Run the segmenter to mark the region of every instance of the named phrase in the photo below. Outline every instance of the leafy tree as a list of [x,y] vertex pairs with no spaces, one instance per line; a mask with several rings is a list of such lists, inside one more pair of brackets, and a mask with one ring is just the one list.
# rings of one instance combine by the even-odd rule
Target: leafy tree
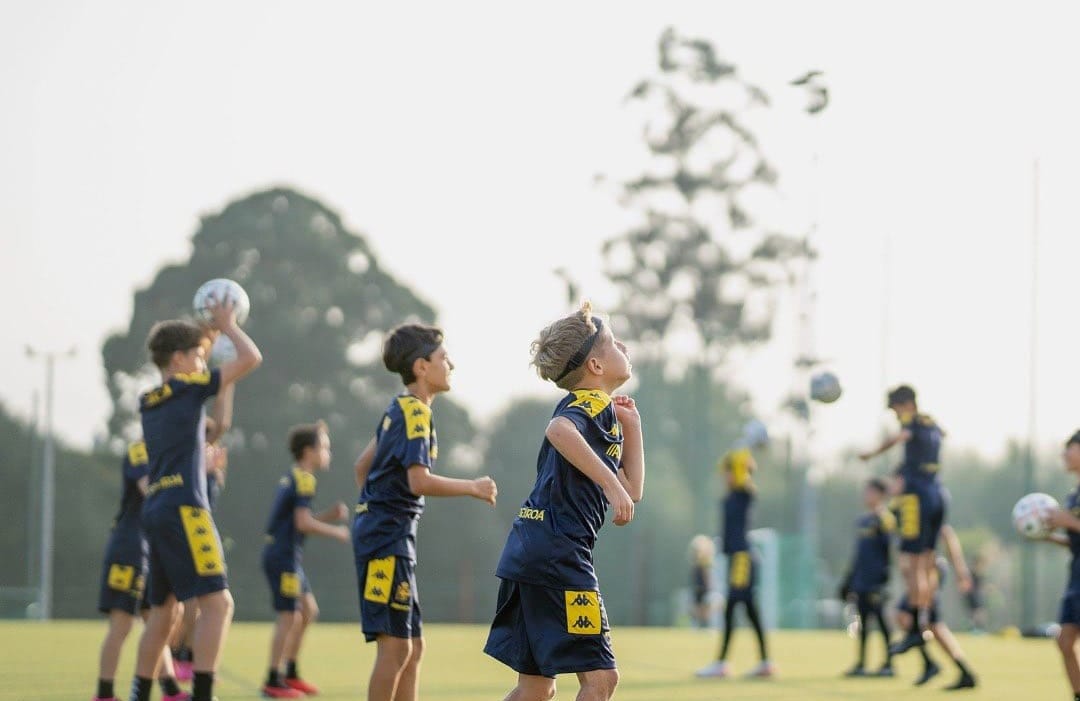
[[[365,239],[347,229],[337,214],[319,202],[294,190],[278,188],[250,194],[201,219],[189,260],[162,268],[148,287],[137,292],[130,327],[105,341],[103,357],[114,409],[108,425],[114,449],[138,435],[136,396],[159,379],[147,360],[145,337],[155,321],[189,314],[194,290],[205,280],[224,276],[242,283],[252,300],[252,311],[245,327],[263,350],[264,365],[238,386],[234,427],[230,436],[229,479],[215,515],[227,544],[230,573],[239,615],[268,615],[259,560],[266,515],[278,479],[291,461],[284,444],[289,426],[322,418],[329,424],[335,457],[332,471],[319,479],[319,503],[340,499],[352,504],[357,492],[351,469],[353,460],[373,434],[382,411],[400,387],[400,379],[383,369],[380,343],[387,329],[406,321],[435,322],[434,309],[383,269]],[[357,603],[351,552],[339,543],[311,542],[307,556],[314,578],[331,583],[319,590],[326,616],[354,618]],[[469,445],[475,431],[466,413],[450,399],[440,399],[435,411],[441,451],[439,470],[454,471],[458,446]],[[425,519],[438,520],[441,504],[431,507]]]

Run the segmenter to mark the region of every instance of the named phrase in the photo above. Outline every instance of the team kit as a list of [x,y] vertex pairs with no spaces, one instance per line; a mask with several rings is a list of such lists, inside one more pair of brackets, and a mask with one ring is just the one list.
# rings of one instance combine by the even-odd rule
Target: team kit
[[[262,363],[262,352],[241,327],[249,311],[247,296],[236,282],[215,279],[196,293],[196,320],[166,320],[152,326],[146,346],[162,382],[139,398],[142,439],[130,445],[122,458],[122,500],[106,547],[98,607],[108,620],[93,701],[119,701],[114,684],[121,648],[137,617],[144,621],[128,701],[149,701],[156,684],[164,701],[210,701],[233,609],[221,539],[213,518],[214,502],[226,478],[227,451],[219,441],[231,427],[234,387]],[[547,701],[555,696],[557,676],[574,673],[580,685],[579,701],[612,699],[620,677],[592,555],[598,534],[608,517],[617,526],[628,525],[644,492],[645,467],[642,420],[633,398],[617,392],[633,374],[626,347],[589,304],[541,329],[530,350],[536,374],[565,392],[539,440],[535,483],[510,526],[495,573],[493,619],[482,651],[513,671],[505,699]],[[319,695],[317,686],[300,674],[299,657],[306,631],[318,615],[318,605],[302,562],[305,537],[316,534],[352,545],[363,638],[377,646],[366,694],[373,701],[409,701],[420,697],[420,664],[424,651],[416,536],[426,497],[469,497],[494,506],[499,491],[492,478],[460,479],[439,475],[433,399],[450,390],[453,366],[437,327],[413,323],[397,326],[383,338],[383,365],[402,381],[353,467],[360,496],[351,508],[340,502],[321,512],[313,512],[319,473],[331,467],[331,435],[322,421],[294,426],[284,438],[291,458],[269,506],[261,564],[276,617],[261,694],[268,698],[296,699]],[[914,390],[902,385],[889,393],[887,403],[899,418],[900,430],[863,456],[866,460],[902,444],[905,459],[891,475],[867,482],[863,496],[866,511],[856,521],[852,563],[839,594],[857,613],[859,656],[846,676],[893,676],[892,657],[916,649],[925,661],[919,685],[941,672],[927,648],[934,639],[959,670],[952,690],[975,688],[977,679],[937,609],[947,566],[936,552],[944,544],[962,591],[971,579],[947,518],[949,498],[938,471],[942,430],[918,409]],[[736,607],[742,605],[757,636],[760,662],[747,676],[775,677],[754,592],[761,569],[749,533],[754,496],[754,451],[768,443],[765,427],[753,421],[718,466],[723,484],[720,543],[727,560],[727,602],[717,659],[696,673],[701,678],[724,678],[734,674],[728,659]],[[1080,522],[1075,492],[1064,508],[1045,511],[1046,539],[1072,551],[1071,581],[1062,603],[1060,644],[1069,682],[1080,701],[1080,668],[1074,648],[1080,627]],[[894,639],[883,611],[894,543],[904,592],[895,620],[902,633]],[[869,627],[876,622],[884,638],[885,664],[872,671],[864,663]],[[1066,467],[1080,476],[1080,431],[1066,445]],[[694,598],[699,607],[709,587],[707,571],[694,579]]]

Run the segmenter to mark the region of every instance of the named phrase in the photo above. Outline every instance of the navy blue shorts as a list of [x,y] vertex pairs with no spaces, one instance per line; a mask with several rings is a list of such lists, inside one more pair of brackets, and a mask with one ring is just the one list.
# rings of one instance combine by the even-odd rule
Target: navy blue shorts
[[483,651],[521,674],[554,678],[558,674],[614,669],[616,665],[610,638],[610,629],[599,591],[567,591],[501,579],[495,616]]
[[916,554],[935,550],[946,515],[946,501],[941,486],[934,484],[914,484],[909,480],[905,480],[904,492],[898,497],[900,548],[900,552]]
[[1066,592],[1061,601],[1059,615],[1059,624],[1064,625],[1068,624],[1080,626],[1080,592]]
[[311,592],[310,586],[303,568],[299,563],[280,562],[273,559],[264,557],[262,563],[263,571],[267,579],[271,594],[272,606],[275,611],[284,612],[302,610],[302,596]]
[[742,601],[748,601],[752,599],[756,582],[757,566],[756,559],[750,551],[739,551],[730,554],[728,558],[728,567],[727,578],[728,592],[727,596],[729,600]]
[[113,610],[120,610],[132,615],[149,605],[144,596],[148,564],[148,560],[141,542],[124,543],[111,538],[106,550],[102,571],[98,604],[98,611],[106,614]]
[[170,593],[180,602],[227,589],[226,569],[220,537],[209,511],[193,506],[174,507],[163,507],[143,515],[143,526],[149,546],[149,566],[147,598],[152,606],[161,606]]
[[358,581],[364,583],[360,593],[360,605],[362,629],[367,642],[374,642],[379,635],[408,639],[422,637],[422,621],[415,576],[415,562],[407,558],[391,555],[380,558],[356,559]]
[[[915,608],[911,606],[905,594],[899,601],[897,606],[898,610],[902,611],[910,615],[914,616],[918,613]],[[938,598],[935,597],[929,610],[929,624],[937,624],[939,620],[939,613]]]
[[857,608],[860,613],[867,613],[881,610],[885,604],[886,596],[882,590],[864,592],[856,592],[856,604]]

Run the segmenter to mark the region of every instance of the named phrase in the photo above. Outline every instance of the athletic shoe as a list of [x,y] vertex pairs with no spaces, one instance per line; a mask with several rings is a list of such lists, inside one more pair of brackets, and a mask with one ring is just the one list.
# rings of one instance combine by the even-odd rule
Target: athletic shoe
[[902,654],[915,647],[925,645],[925,641],[922,635],[917,632],[912,632],[907,634],[904,638],[890,646],[889,651],[890,656]]
[[962,673],[959,679],[954,684],[944,688],[947,691],[952,691],[966,689],[973,689],[977,686],[975,676],[966,673]]
[[193,677],[193,662],[189,661],[184,661],[174,660],[173,664],[174,668],[175,676],[178,681],[192,681]]
[[748,678],[772,678],[776,673],[775,667],[769,660],[763,660],[745,675]]
[[878,670],[873,675],[877,677],[891,678],[895,676],[895,674],[891,664],[885,664]]
[[932,662],[927,666],[925,667],[922,675],[914,683],[915,686],[920,686],[924,685],[934,677],[940,673],[940,667]]
[[843,676],[848,678],[859,677],[864,677],[868,676],[867,673],[862,665],[856,665],[845,672]]
[[695,676],[702,678],[726,678],[732,674],[729,664],[725,661],[718,660],[696,671]]
[[262,695],[264,698],[283,699],[298,699],[305,698],[305,694],[299,690],[291,688],[287,686],[272,686],[267,684],[262,687]]
[[162,695],[162,701],[190,701],[191,697],[190,693],[181,690],[178,694],[172,695]]
[[289,687],[299,691],[308,696],[313,696],[318,694],[318,688],[314,685],[306,681],[299,678],[286,678],[282,681]]

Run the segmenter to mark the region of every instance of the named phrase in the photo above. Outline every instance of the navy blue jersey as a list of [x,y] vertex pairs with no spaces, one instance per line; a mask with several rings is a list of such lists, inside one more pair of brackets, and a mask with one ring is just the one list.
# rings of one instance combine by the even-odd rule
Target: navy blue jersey
[[[1070,529],[1066,530],[1069,543],[1069,549],[1072,556],[1070,564],[1070,576],[1066,594],[1080,594],[1080,532]],[[1068,495],[1065,505],[1065,510],[1076,516],[1080,517],[1080,488]]]
[[310,508],[311,502],[315,495],[317,481],[314,474],[295,467],[281,478],[273,502],[266,530],[266,554],[275,560],[285,562],[297,562],[300,558],[305,537],[295,526],[295,511],[300,508]]
[[857,537],[849,584],[851,591],[858,593],[870,593],[878,590],[887,583],[889,575],[890,553],[890,540],[896,529],[896,517],[885,508],[875,512],[869,512],[862,515],[855,522]]
[[748,448],[738,448],[725,454],[718,465],[721,472],[731,474],[729,490],[723,501],[722,507],[723,511],[723,553],[728,554],[749,550],[748,533],[751,511],[755,495],[750,473],[753,462],[752,454]]
[[140,542],[144,539],[141,532],[140,515],[144,500],[143,494],[139,487],[139,481],[148,475],[148,458],[145,443],[141,442],[130,443],[122,464],[122,488],[120,508],[113,522],[114,538],[129,539],[133,542]]
[[370,471],[359,496],[353,530],[354,552],[361,557],[395,555],[415,560],[415,542],[417,525],[424,508],[424,498],[412,493],[409,487],[407,471],[411,466],[422,465],[433,471],[437,455],[437,438],[430,407],[414,396],[406,394],[395,397],[385,412],[376,434],[377,447]]
[[202,373],[175,375],[162,385],[144,394],[140,401],[141,423],[149,461],[150,484],[143,512],[187,506],[209,509],[205,469],[205,401],[217,393],[220,385],[220,369]]
[[901,425],[903,430],[910,432],[911,437],[905,444],[903,462],[898,471],[903,478],[914,486],[937,482],[942,434],[941,430],[930,416],[915,413],[901,418]]
[[[559,589],[598,590],[598,583],[592,560],[592,551],[605,518],[608,502],[601,488],[561,455],[545,436],[538,456],[536,481],[513,523],[496,571],[499,578]],[[563,397],[552,415],[570,420],[593,451],[612,472],[617,472],[621,463],[623,436],[611,398],[600,390],[576,390]]]

